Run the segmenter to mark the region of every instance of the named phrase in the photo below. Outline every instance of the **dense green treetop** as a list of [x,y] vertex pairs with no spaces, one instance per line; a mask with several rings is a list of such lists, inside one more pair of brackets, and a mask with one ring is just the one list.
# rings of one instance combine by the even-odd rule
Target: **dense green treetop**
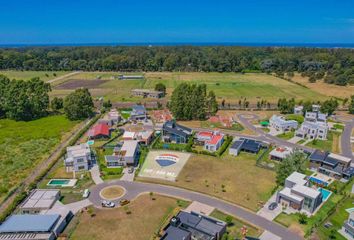
[[93,114],[93,108],[94,106],[92,98],[90,93],[87,88],[79,88],[81,89],[77,89],[64,98],[64,110],[67,117],[71,120],[79,120],[87,118],[92,116]]

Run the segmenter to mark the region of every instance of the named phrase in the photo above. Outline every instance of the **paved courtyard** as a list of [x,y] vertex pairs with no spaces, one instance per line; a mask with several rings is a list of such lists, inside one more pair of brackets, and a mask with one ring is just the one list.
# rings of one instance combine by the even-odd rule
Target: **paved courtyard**
[[150,151],[148,154],[140,172],[139,175],[141,177],[153,178],[166,180],[171,181],[175,181],[178,175],[190,157],[190,153],[184,153],[171,151],[159,150],[154,151]]

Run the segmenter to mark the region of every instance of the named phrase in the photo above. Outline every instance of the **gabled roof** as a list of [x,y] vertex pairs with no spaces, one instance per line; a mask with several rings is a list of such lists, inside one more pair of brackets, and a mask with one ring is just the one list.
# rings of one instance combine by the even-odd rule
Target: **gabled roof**
[[191,129],[178,124],[173,121],[168,121],[163,124],[163,130],[167,131],[174,134],[181,136],[185,138],[189,137],[191,135],[192,131]]
[[109,128],[107,124],[103,123],[99,123],[95,125],[91,130],[89,135],[94,137],[95,136],[101,135],[108,136],[109,136]]
[[311,161],[315,161],[322,162],[326,159],[329,154],[330,153],[326,151],[316,150],[309,156],[311,157],[309,157]]
[[39,215],[28,214],[24,215],[13,215],[8,218],[0,227],[0,233],[33,232],[50,232],[54,227],[58,220],[59,220],[60,216],[59,214],[47,215]]
[[223,139],[223,135],[219,134],[217,135],[212,135],[211,139],[205,143],[209,144],[214,145],[216,144]]

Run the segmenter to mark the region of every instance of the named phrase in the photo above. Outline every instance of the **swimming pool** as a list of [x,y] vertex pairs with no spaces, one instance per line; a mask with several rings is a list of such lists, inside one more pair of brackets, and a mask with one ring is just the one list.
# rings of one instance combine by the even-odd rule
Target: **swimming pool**
[[77,180],[78,179],[51,179],[47,184],[47,186],[58,187],[72,187],[76,184]]
[[318,188],[318,192],[319,190],[322,194],[322,200],[323,202],[327,200],[330,196],[332,193],[332,192],[323,188]]
[[319,185],[328,186],[328,182],[326,182],[322,180],[312,176],[309,178],[310,181],[314,183]]
[[91,141],[87,141],[88,146],[89,145],[93,145],[94,144],[94,140],[89,140]]

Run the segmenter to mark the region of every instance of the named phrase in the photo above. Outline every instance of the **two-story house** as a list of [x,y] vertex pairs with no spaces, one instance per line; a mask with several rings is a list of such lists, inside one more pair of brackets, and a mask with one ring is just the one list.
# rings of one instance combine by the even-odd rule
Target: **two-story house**
[[64,162],[67,172],[88,170],[92,163],[92,154],[89,146],[87,143],[83,143],[83,144],[67,147],[67,153]]

